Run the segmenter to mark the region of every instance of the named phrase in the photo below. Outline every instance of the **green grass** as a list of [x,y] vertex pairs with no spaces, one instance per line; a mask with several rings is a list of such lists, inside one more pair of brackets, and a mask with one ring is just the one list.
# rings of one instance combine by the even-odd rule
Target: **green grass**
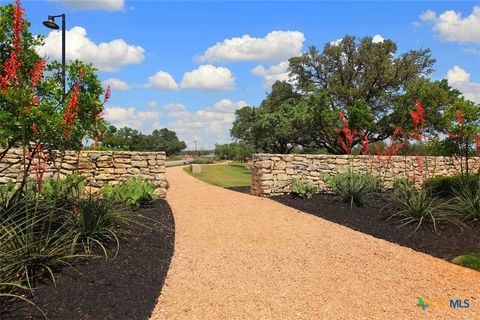
[[208,183],[221,187],[233,187],[250,186],[252,176],[251,169],[240,163],[234,163],[226,165],[201,165],[201,173],[191,173],[189,165],[183,169],[188,173],[197,178]]
[[480,253],[473,253],[465,255],[456,257],[452,261],[457,264],[474,269],[479,270],[480,270]]

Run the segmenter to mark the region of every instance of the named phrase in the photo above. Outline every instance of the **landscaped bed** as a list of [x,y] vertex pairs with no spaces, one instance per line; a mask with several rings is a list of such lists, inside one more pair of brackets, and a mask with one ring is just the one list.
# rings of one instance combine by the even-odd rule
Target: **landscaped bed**
[[[134,223],[129,226],[128,232],[120,241],[118,257],[106,260],[102,257],[92,260],[83,260],[71,267],[65,267],[55,274],[56,287],[48,280],[41,283],[39,288],[34,291],[33,301],[46,315],[50,319],[147,319],[152,311],[163,286],[174,250],[174,221],[171,209],[165,200],[158,200],[135,208],[132,216],[141,215],[146,217],[139,220],[141,224]],[[21,302],[16,302],[10,313],[0,314],[0,319],[45,319],[40,311],[34,307]],[[113,257],[115,250],[113,243],[109,252]]]
[[416,225],[412,224],[400,227],[401,224],[398,219],[388,219],[392,213],[381,209],[387,204],[383,201],[369,207],[356,207],[350,208],[350,204],[341,202],[332,195],[326,194],[314,194],[309,200],[291,195],[274,196],[271,199],[288,206],[330,221],[373,236],[377,238],[384,239],[442,259],[450,260],[460,255],[467,254],[480,251],[480,228],[478,224],[473,224],[466,228],[460,229],[457,225],[446,223],[437,225],[437,234],[430,224],[422,224],[419,229],[415,231]]

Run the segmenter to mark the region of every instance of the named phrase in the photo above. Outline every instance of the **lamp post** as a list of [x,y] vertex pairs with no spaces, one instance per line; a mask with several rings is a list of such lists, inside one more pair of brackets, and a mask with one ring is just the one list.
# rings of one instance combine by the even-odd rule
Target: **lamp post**
[[66,39],[65,34],[66,25],[65,20],[65,14],[62,14],[58,15],[49,15],[47,20],[43,22],[43,25],[50,29],[56,30],[60,29],[59,28],[58,24],[55,23],[55,18],[57,18],[61,17],[62,19],[62,72],[63,90],[63,94],[62,101],[65,97],[66,93],[66,81],[65,72],[66,68],[65,57]]

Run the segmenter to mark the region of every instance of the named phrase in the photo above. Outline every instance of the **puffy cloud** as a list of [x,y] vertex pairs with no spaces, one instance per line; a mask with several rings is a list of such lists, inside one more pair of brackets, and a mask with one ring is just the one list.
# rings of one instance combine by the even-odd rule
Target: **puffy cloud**
[[254,75],[258,76],[263,77],[263,87],[268,88],[272,86],[276,81],[289,81],[290,79],[288,72],[289,63],[288,61],[284,61],[279,64],[271,66],[267,68],[261,65],[258,66],[251,70]]
[[372,43],[381,43],[385,40],[381,35],[377,34],[372,38]]
[[428,10],[419,15],[420,20],[425,21],[432,21],[436,19],[437,18],[436,13],[437,12],[430,10]]
[[463,69],[456,65],[447,72],[446,78],[451,86],[457,89],[462,92],[465,98],[480,104],[480,83],[472,82],[470,80],[470,74]]
[[468,16],[462,19],[462,14],[453,10],[448,10],[437,16],[435,12],[430,10],[420,15],[421,20],[433,23],[433,30],[437,32],[442,40],[466,43],[468,42],[473,43],[480,43],[480,6],[474,6],[472,13]]
[[180,103],[172,103],[164,105],[154,110],[141,111],[131,107],[122,107],[116,106],[105,109],[104,116],[107,121],[120,128],[126,126],[148,133],[155,129],[166,127],[177,132],[179,138],[185,141],[191,149],[194,145],[194,141],[198,142],[200,148],[213,148],[216,143],[225,143],[231,141],[229,131],[235,118],[234,112],[238,109],[248,104],[244,101],[233,101],[229,99],[222,99],[209,106],[194,111],[190,110],[184,105]]
[[224,40],[207,49],[198,59],[202,62],[217,62],[256,61],[275,62],[282,61],[294,56],[300,55],[303,44],[305,40],[303,33],[296,31],[272,31],[263,38],[257,38],[246,35]]
[[244,101],[233,101],[229,99],[223,99],[216,102],[211,106],[195,111],[191,111],[185,110],[177,112],[172,112],[168,115],[174,120],[165,126],[177,132],[181,138],[186,142],[190,149],[194,147],[194,141],[199,142],[202,148],[213,149],[215,143],[225,143],[231,141],[229,131],[235,118],[234,111],[248,104]]
[[[97,44],[88,38],[86,29],[77,26],[66,32],[66,56],[67,60],[72,60],[79,59],[84,61],[93,63],[100,71],[118,71],[122,66],[130,64],[138,64],[144,60],[144,54],[145,50],[141,47],[127,44],[123,39],[118,39]],[[46,38],[43,46],[38,48],[38,53],[42,56],[56,60],[61,60],[61,31],[55,30],[50,32]]]
[[148,80],[149,80],[146,86],[148,88],[150,88],[162,90],[176,90],[178,89],[178,85],[175,80],[169,73],[162,71],[158,71],[155,75],[151,76]]
[[97,9],[111,11],[118,11],[123,10],[125,2],[124,0],[49,0],[51,1],[64,3],[68,8],[80,10],[81,9]]
[[235,85],[235,79],[233,75],[229,69],[224,67],[216,67],[212,65],[200,65],[198,68],[190,72],[185,72],[181,84],[181,88],[188,88],[207,91],[217,91],[224,90],[233,89]]
[[105,109],[104,114],[104,118],[108,121],[114,125],[119,128],[127,126],[128,127],[134,128],[143,132],[150,129],[149,123],[161,120],[160,119],[160,111],[138,111],[132,107],[110,107]]
[[113,90],[125,91],[130,89],[130,85],[127,83],[117,78],[111,78],[104,81],[103,80],[103,84],[105,87],[108,86]]

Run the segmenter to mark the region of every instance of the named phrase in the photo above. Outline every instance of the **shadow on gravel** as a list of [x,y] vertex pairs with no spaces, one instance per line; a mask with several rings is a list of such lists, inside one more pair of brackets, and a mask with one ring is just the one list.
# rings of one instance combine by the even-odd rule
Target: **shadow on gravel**
[[[119,254],[115,259],[107,261],[103,259],[85,261],[75,266],[75,270],[68,266],[56,275],[56,287],[50,283],[35,291],[34,303],[44,311],[49,319],[95,320],[110,319],[121,320],[148,319],[154,307],[163,287],[174,251],[175,227],[174,218],[168,203],[164,200],[158,200],[136,209],[142,215],[155,220],[144,222],[149,228],[137,225],[132,225],[129,235],[122,239]],[[0,319],[45,319],[37,310],[31,307],[21,305],[8,314],[0,314]]]

